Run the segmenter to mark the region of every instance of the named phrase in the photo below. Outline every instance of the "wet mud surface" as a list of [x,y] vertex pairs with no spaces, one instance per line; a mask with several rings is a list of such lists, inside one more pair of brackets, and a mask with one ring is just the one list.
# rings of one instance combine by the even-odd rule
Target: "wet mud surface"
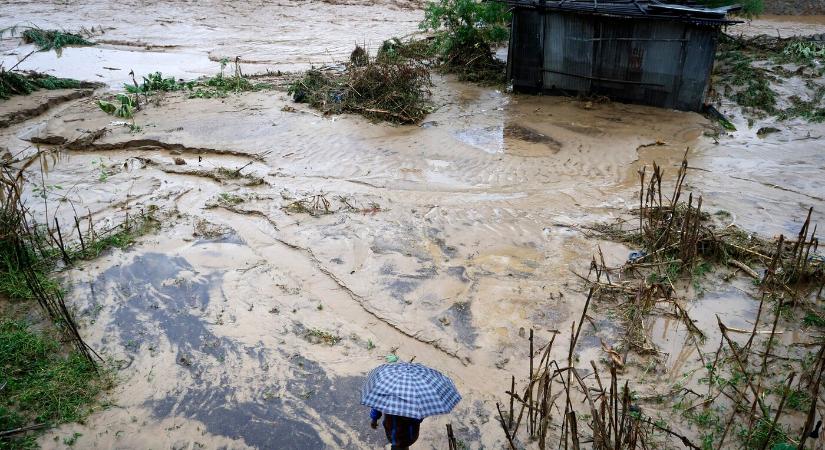
[[[369,429],[366,409],[358,404],[363,377],[389,353],[431,365],[453,377],[464,398],[452,415],[425,420],[419,447],[444,448],[444,424],[451,423],[470,448],[500,448],[506,443],[494,416],[512,374],[526,374],[526,329],[546,338],[578,319],[585,298],[576,272],[585,274],[592,255],[600,245],[612,267],[624,262],[631,248],[587,237],[581,226],[621,216],[637,204],[637,169],[656,161],[673,175],[687,148],[690,162],[689,190],[703,194],[708,211],[726,210],[735,224],[764,236],[795,233],[811,205],[816,223],[825,218],[825,127],[802,122],[782,123],[779,132],[758,137],[759,124],[715,137],[714,125],[698,114],[546,96],[516,96],[436,76],[433,89],[437,109],[420,127],[376,124],[354,116],[322,117],[295,104],[279,89],[206,100],[167,94],[135,116],[136,131],[100,111],[91,96],[67,100],[0,128],[0,150],[14,160],[41,148],[55,150],[56,157],[27,174],[36,184],[47,185],[48,214],[68,221],[75,214],[109,224],[157,207],[162,228],[126,250],[111,251],[96,260],[66,272],[70,302],[80,319],[84,336],[116,369],[118,384],[108,396],[111,405],[80,424],[64,425],[39,440],[44,448],[60,447],[58,437],[79,432],[77,448],[378,448],[384,433]],[[106,41],[142,42],[142,48],[103,44],[97,57],[106,62],[110,51],[124,51],[163,66],[150,69],[191,77],[214,71],[211,55],[240,55],[257,68],[291,67],[343,56],[354,41],[374,41],[415,29],[422,13],[403,4],[334,4],[323,2],[243,5],[232,11],[208,2],[185,8],[174,2],[156,2],[147,7],[170,10],[139,15],[147,27],[107,30]],[[758,305],[745,292],[710,282],[703,297],[684,300],[709,329],[717,313],[733,326],[746,328]],[[627,375],[644,381],[641,392],[679,377],[696,357],[685,352],[685,326],[662,319],[648,324],[665,356],[662,371]],[[14,19],[58,21],[66,27],[95,24],[93,17],[115,16],[129,4],[58,6],[45,13],[34,3],[14,4]],[[608,322],[596,332],[584,332],[580,341],[582,368],[603,357],[600,340],[616,340]],[[89,49],[67,49],[61,59],[46,55],[31,64],[49,64],[59,76],[76,76],[73,55]],[[329,200],[330,210],[316,216],[294,209],[295,202],[318,197]],[[275,12],[284,31],[257,34],[267,14]],[[121,77],[108,72],[81,77],[117,85]],[[310,33],[312,20],[331,23],[328,34]],[[27,50],[3,39],[5,58]],[[27,97],[28,110],[51,101],[52,96]],[[43,208],[42,191],[28,193],[33,208]],[[706,351],[713,351],[719,336],[709,336]],[[563,332],[554,348],[565,349]]]

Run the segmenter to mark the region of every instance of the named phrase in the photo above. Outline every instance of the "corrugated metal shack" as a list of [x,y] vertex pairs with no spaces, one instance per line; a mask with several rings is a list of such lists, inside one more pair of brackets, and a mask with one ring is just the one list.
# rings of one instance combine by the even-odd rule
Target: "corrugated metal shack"
[[515,90],[525,92],[559,92],[603,95],[616,100],[682,110],[698,111],[702,108],[709,84],[720,28],[733,22],[726,15],[732,8],[713,9],[662,3],[655,0],[505,0],[513,9],[507,72]]

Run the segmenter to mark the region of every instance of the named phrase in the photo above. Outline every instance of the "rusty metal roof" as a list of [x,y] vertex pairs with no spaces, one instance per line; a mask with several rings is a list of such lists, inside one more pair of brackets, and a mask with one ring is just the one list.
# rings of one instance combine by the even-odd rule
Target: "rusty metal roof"
[[668,20],[716,26],[740,23],[726,17],[729,12],[741,9],[738,5],[719,8],[708,8],[699,6],[690,2],[672,3],[666,3],[655,0],[515,0],[504,0],[503,2],[515,7],[532,8],[543,10],[618,17],[629,18],[642,18]]

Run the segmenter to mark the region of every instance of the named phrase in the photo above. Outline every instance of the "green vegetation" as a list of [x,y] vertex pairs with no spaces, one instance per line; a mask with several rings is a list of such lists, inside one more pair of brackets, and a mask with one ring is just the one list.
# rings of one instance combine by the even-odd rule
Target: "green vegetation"
[[244,202],[243,198],[237,195],[229,193],[224,192],[218,195],[218,203],[222,205],[229,206],[234,206],[240,204]]
[[821,59],[825,58],[825,46],[819,42],[796,40],[791,40],[785,47],[782,52],[783,55],[793,61],[800,63],[807,63],[815,59]]
[[160,92],[186,91],[189,98],[221,98],[233,93],[259,90],[269,88],[269,84],[261,83],[253,83],[242,73],[238,62],[235,62],[234,72],[231,76],[224,73],[228,60],[222,59],[220,72],[214,76],[192,81],[177,80],[172,77],[164,77],[161,72],[155,72],[143,77],[143,83],[139,85],[124,85],[127,93],[149,95]]
[[305,331],[305,338],[313,342],[321,343],[332,346],[340,342],[342,338],[327,331],[315,328]]
[[782,445],[788,441],[788,437],[786,432],[780,425],[776,425],[763,418],[758,418],[754,426],[749,430],[744,426],[740,426],[737,433],[739,441],[743,448],[757,449],[760,448],[775,448],[774,446]]
[[[0,432],[26,426],[43,424],[49,426],[67,422],[74,422],[83,420],[100,392],[108,386],[110,380],[107,376],[99,377],[94,367],[81,355],[73,351],[66,355],[62,355],[60,343],[54,338],[31,330],[26,323],[4,319],[0,324],[0,388]],[[23,434],[4,440],[0,439],[0,449],[25,449],[36,448],[34,434]]]
[[24,42],[33,44],[38,47],[39,51],[45,51],[54,50],[59,53],[64,47],[71,46],[92,46],[96,44],[87,40],[78,34],[63,31],[53,30],[46,30],[38,28],[28,28],[21,34]]
[[304,76],[291,84],[288,91],[294,101],[308,104],[326,114],[336,114],[344,112],[358,113],[375,120],[385,120],[398,123],[418,123],[429,111],[430,80],[428,70],[420,64],[410,61],[381,62],[368,60],[366,64],[359,66],[351,63],[343,72],[326,72],[315,69],[308,70]]
[[807,312],[803,319],[803,322],[805,326],[825,327],[825,318],[818,314],[811,312]]
[[810,122],[819,123],[825,122],[825,106],[822,101],[825,100],[825,86],[820,86],[815,91],[811,99],[806,101],[797,96],[793,96],[789,98],[793,106],[791,106],[780,113],[779,117],[784,120],[796,117],[800,117]]
[[442,63],[442,67],[446,72],[458,74],[459,78],[466,81],[499,83],[504,81],[505,73],[505,64],[495,59],[492,51],[491,46],[504,43],[508,38],[508,25],[511,16],[506,5],[498,2],[473,0],[440,0],[427,3],[425,17],[419,28],[435,32],[433,45]]
[[[825,46],[821,43],[795,37],[785,39],[761,35],[750,38],[723,36],[717,54],[717,62],[714,68],[714,75],[723,85],[723,94],[732,99],[741,106],[751,108],[759,114],[776,116],[781,120],[800,118],[810,122],[820,123],[825,121],[825,87],[818,81],[825,72],[822,68],[822,64],[825,59]],[[778,107],[779,97],[772,85],[780,85],[788,78],[799,78],[804,82],[808,92],[808,99],[803,99],[804,94],[788,96],[787,100],[790,106],[783,108]],[[799,68],[791,71],[786,65],[795,65]]]
[[84,83],[76,80],[64,78],[59,78],[35,72],[22,73],[14,71],[8,71],[0,69],[0,99],[7,99],[14,95],[28,95],[35,91],[42,89],[52,90],[59,89],[67,89],[92,86],[88,83]]
[[13,35],[19,35],[25,43],[35,45],[39,51],[45,51],[54,50],[59,56],[63,48],[71,46],[94,46],[94,42],[89,41],[79,34],[66,31],[43,29],[35,26],[31,27],[21,26],[13,26],[0,30],[0,38],[6,34]]
[[741,50],[720,51],[717,55],[717,63],[714,70],[730,91],[726,92],[741,106],[753,108],[768,114],[776,114],[776,93],[771,89],[769,80],[764,70],[756,69],[753,65],[754,59]]
[[397,38],[392,38],[383,42],[377,53],[376,62],[389,64],[409,60],[421,61],[428,60],[436,56],[435,48],[430,41],[425,39],[408,41],[404,42]]
[[137,111],[139,104],[136,96],[132,96],[124,94],[116,94],[114,101],[110,101],[98,100],[97,103],[100,109],[106,113],[117,117],[130,119],[133,118],[135,111]]

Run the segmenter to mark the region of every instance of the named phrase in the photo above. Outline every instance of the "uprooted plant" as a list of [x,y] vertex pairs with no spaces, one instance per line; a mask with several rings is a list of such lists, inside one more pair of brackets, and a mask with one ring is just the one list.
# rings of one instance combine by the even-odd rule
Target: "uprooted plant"
[[44,74],[35,72],[21,72],[9,70],[8,71],[0,67],[0,99],[7,99],[14,95],[27,95],[42,89],[50,90],[83,88],[96,87],[93,83],[82,82],[77,80],[65,78],[59,78]]
[[[54,50],[59,56],[62,52],[63,48],[71,46],[92,46],[96,44],[88,40],[79,33],[49,29],[44,29],[34,26],[21,26],[17,25],[0,30],[0,37],[6,34],[14,36],[19,35],[25,43],[35,45],[39,51],[45,51]],[[92,33],[85,32],[87,35]],[[81,33],[87,31],[83,30]]]
[[412,61],[401,61],[383,62],[366,57],[366,61],[358,60],[359,64],[349,64],[342,70],[328,70],[312,69],[306,72],[304,76],[291,84],[288,91],[296,102],[309,104],[326,114],[336,114],[344,112],[357,113],[369,118],[399,123],[416,123],[423,119],[429,111],[430,80],[428,70],[422,64]]

